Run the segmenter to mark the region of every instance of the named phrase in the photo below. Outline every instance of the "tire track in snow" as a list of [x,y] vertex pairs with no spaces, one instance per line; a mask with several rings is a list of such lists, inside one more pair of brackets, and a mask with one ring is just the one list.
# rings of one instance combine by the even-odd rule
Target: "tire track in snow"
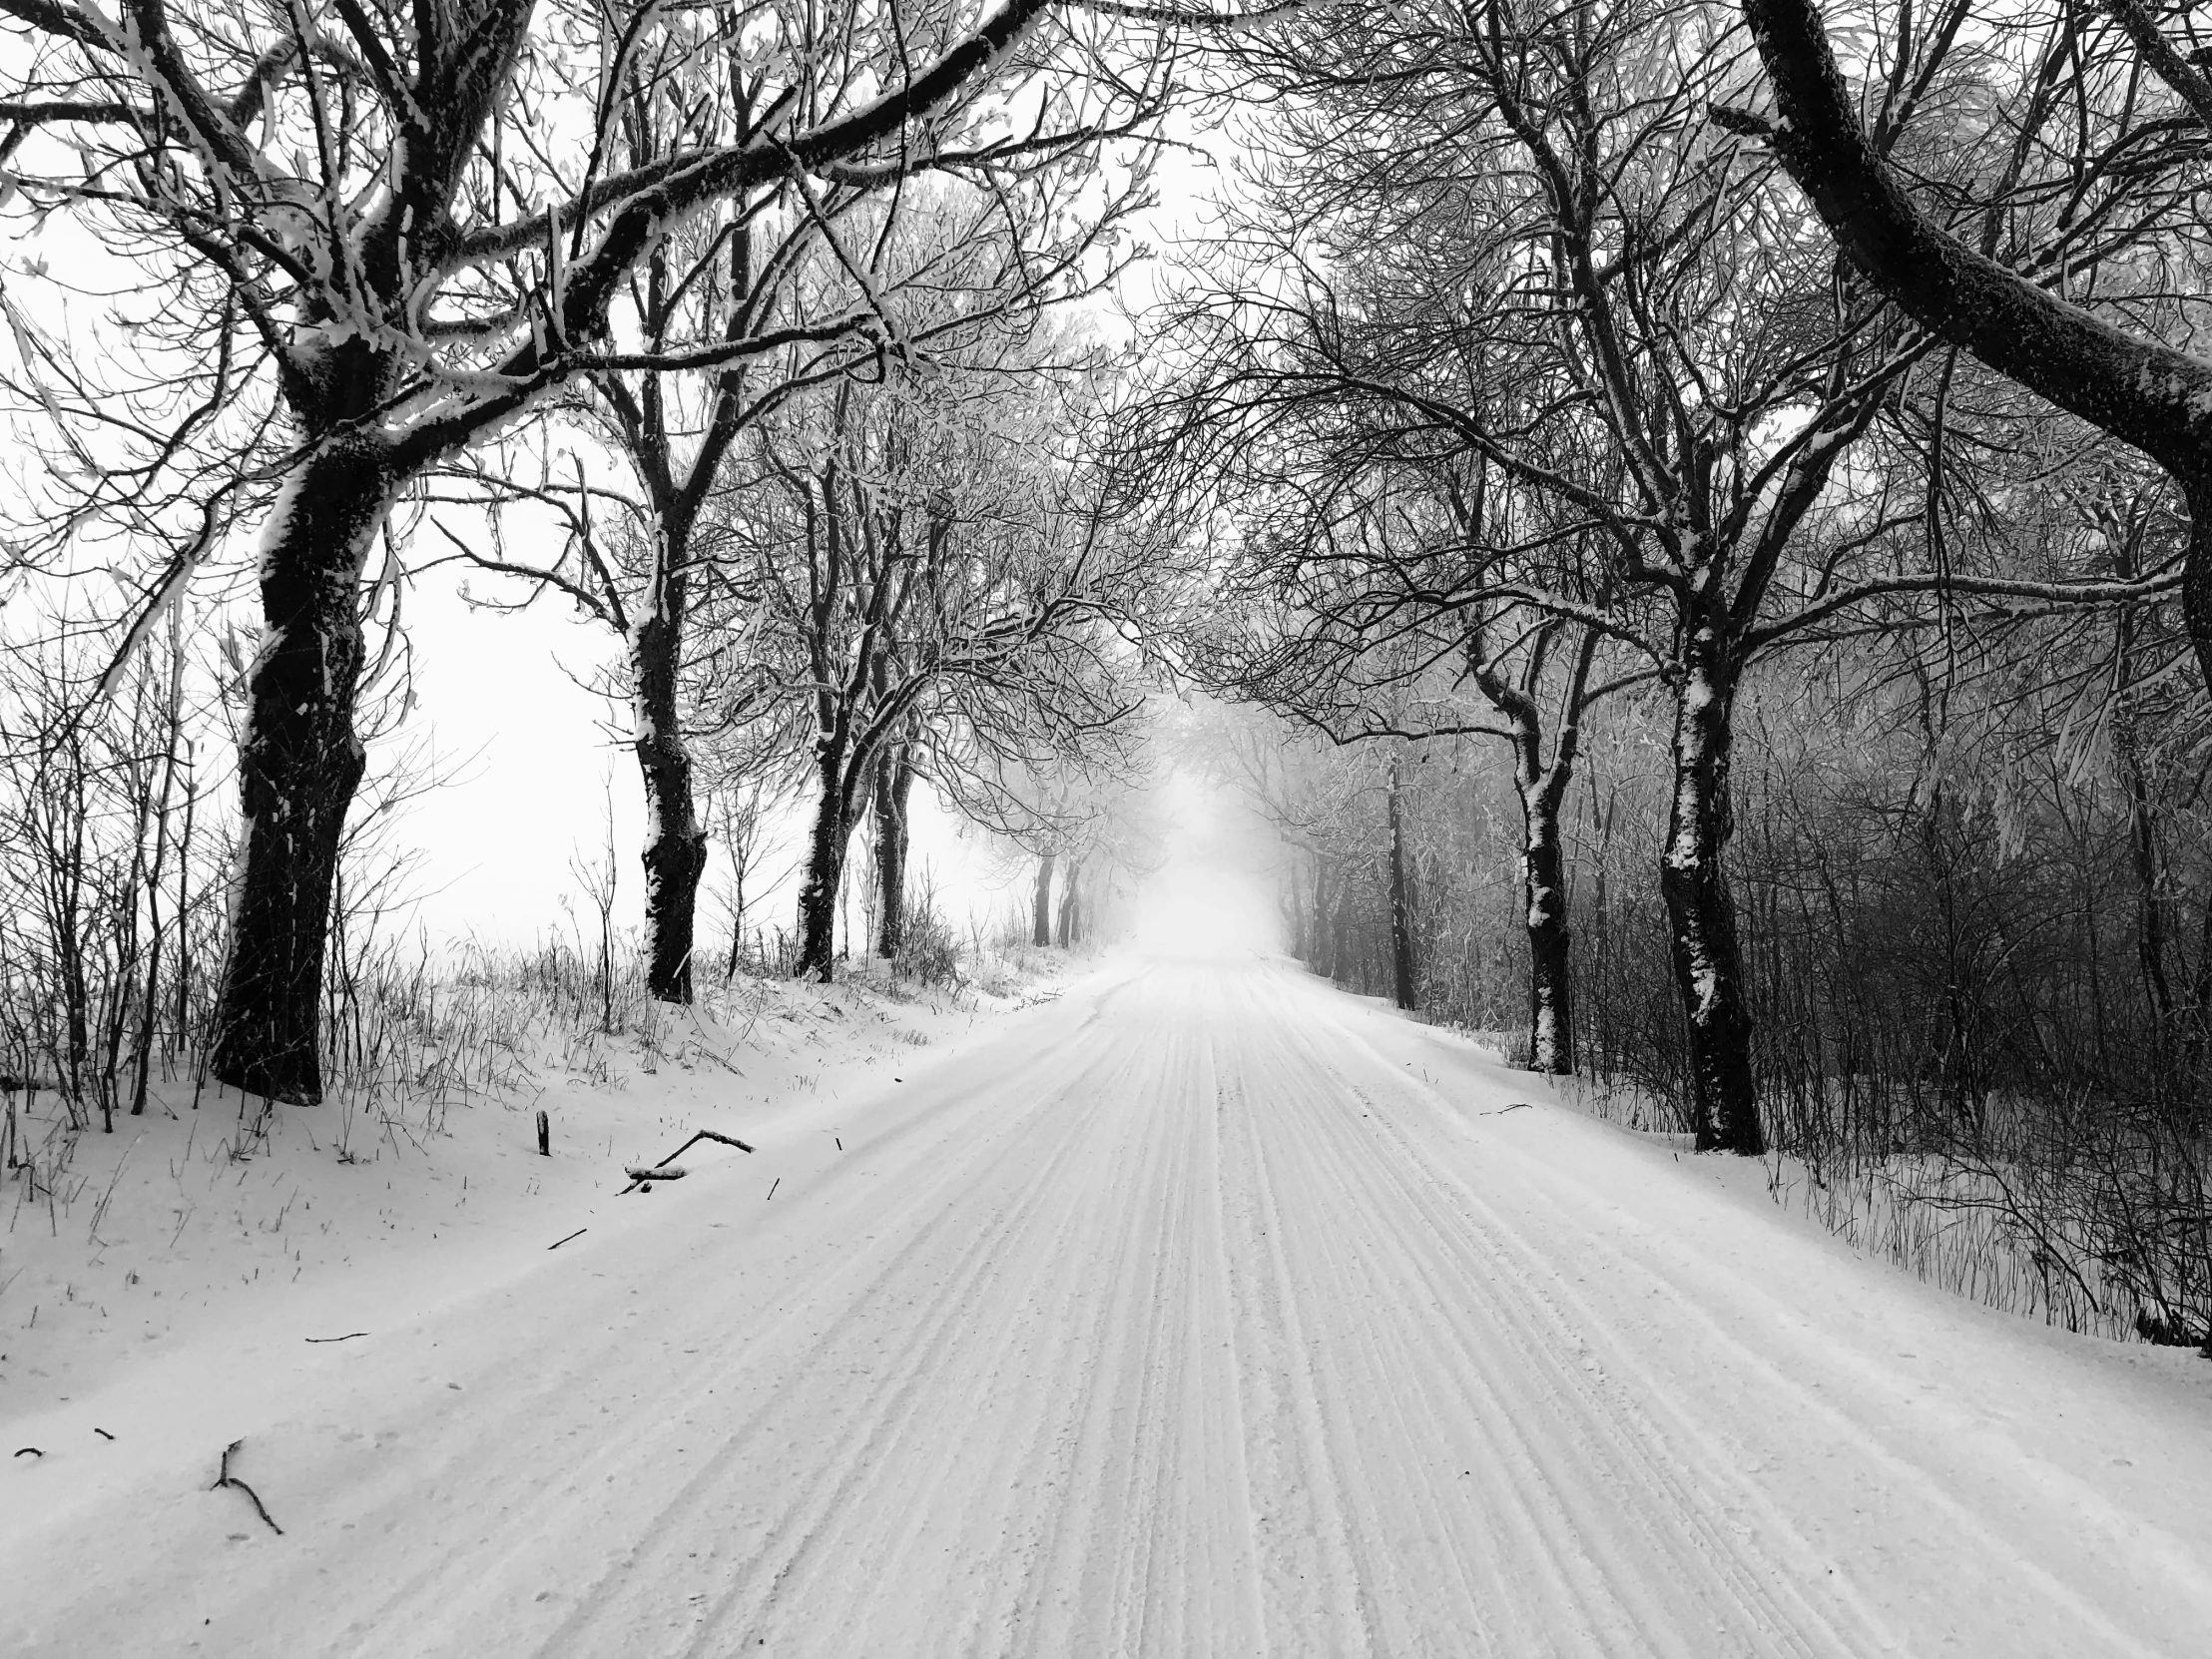
[[[972,1190],[1014,1165],[1021,1175],[1004,1207],[973,1233],[969,1202],[949,1197],[917,1226],[887,1225],[872,1252],[880,1269],[857,1294],[837,1297],[824,1327],[795,1357],[768,1350],[761,1359],[783,1375],[744,1425],[652,1523],[656,1535],[710,1518],[698,1511],[739,1501],[739,1515],[713,1514],[728,1554],[732,1519],[743,1530],[732,1587],[699,1612],[699,1638],[685,1652],[720,1651],[721,1631],[779,1627],[775,1612],[840,1515],[866,1500],[885,1455],[903,1449],[908,1430],[925,1440],[934,1430],[922,1405],[945,1406],[940,1383],[932,1398],[928,1385],[961,1340],[991,1329],[985,1313],[999,1278],[1021,1261],[1021,1233],[1042,1214],[1057,1212],[1041,1251],[1048,1258],[1065,1255],[1080,1216],[1055,1189],[1101,1131],[1092,1120],[1068,1130],[1062,1120],[1079,1112],[1072,1083],[1047,1096],[988,1158],[957,1162],[939,1186]],[[779,1427],[795,1415],[794,1445],[811,1433],[830,1442],[827,1453],[792,1469],[758,1471],[744,1466],[749,1453],[764,1445],[774,1458]],[[813,1381],[839,1375],[865,1382],[850,1391],[857,1415],[810,1422],[820,1407]],[[588,1607],[579,1622],[559,1632],[547,1651],[593,1651],[577,1639],[605,1619]],[[885,1356],[889,1368],[881,1378],[835,1357],[851,1349]],[[918,1294],[912,1281],[929,1273],[937,1245],[954,1240],[953,1261],[935,1266],[936,1281]],[[781,1506],[763,1507],[746,1500],[748,1491],[776,1485],[784,1474]]]
[[[1830,1456],[1842,1450],[1891,1523],[1908,1518],[1926,1553],[1887,1564],[1927,1574],[1933,1561],[1955,1588],[1938,1605],[1960,1619],[1961,1641],[2002,1642],[2007,1652],[2155,1654],[2175,1651],[2144,1640],[2058,1575],[2070,1558],[2029,1566],[2033,1552],[2001,1525],[2015,1495],[1970,1506],[1946,1477],[1888,1442],[1881,1423],[1847,1408],[1854,1390],[1807,1385],[1776,1357],[1803,1345],[1772,1342],[1784,1313],[1803,1319],[1765,1287],[1736,1276],[1706,1276],[1699,1295],[1681,1283],[1691,1270],[1660,1238],[1627,1250],[1589,1226],[1598,1213],[1586,1193],[1576,1205],[1572,1170],[1493,1141],[1496,1153],[1513,1166],[1512,1177],[1479,1185],[1437,1155],[1461,1136],[1416,1136],[1398,1116],[1377,1110],[1373,1122],[1409,1168],[1465,1213],[1483,1239],[1514,1263],[1511,1305],[1523,1314],[1542,1308],[1559,1328],[1575,1332],[1632,1385],[1614,1390],[1650,1445],[1688,1448],[1697,1458],[1674,1457],[1678,1487],[1724,1492],[1725,1502],[1704,1505],[1726,1530],[1744,1530],[1744,1516],[1755,1517],[1793,1565],[1792,1578],[1831,1586],[1839,1612],[1866,1632],[1846,1652],[1914,1649],[1932,1635],[1925,1627],[1905,1632],[1881,1613],[1867,1590],[1893,1590],[1889,1584],[1857,1586],[1830,1571],[1783,1506],[1739,1472],[1743,1457],[1722,1431],[1732,1425],[1799,1424],[1799,1457],[1808,1418],[1828,1430]],[[1641,1280],[1665,1314],[1639,1323],[1692,1330],[1718,1388],[1694,1398],[1648,1364],[1619,1325],[1626,1284]],[[2112,1521],[2153,1577],[2165,1561],[2170,1584],[2199,1627],[2208,1611],[2200,1562],[2192,1572],[2185,1547],[2130,1517]],[[1509,1190],[1522,1209],[1540,1205],[1543,1235],[1588,1257],[1574,1281],[1503,1213],[1498,1194]],[[1368,1049],[1373,1077],[1400,1097],[1418,1097],[1424,1116],[1441,1103],[1438,1094]],[[1866,1381],[1872,1369],[1864,1358],[1832,1346],[1792,1356],[1836,1379]],[[1722,1305],[1740,1314],[1744,1302],[1765,1306],[1778,1320],[1758,1346],[1717,1317]],[[2107,1500],[2044,1468],[2042,1481],[2063,1487],[2063,1515],[2110,1510]],[[1331,1051],[1349,1058],[1367,1046],[1348,1030],[1352,1042]],[[1770,1451],[1761,1466],[1771,1472],[1779,1459]]]
[[[1453,1421],[1476,1432],[1463,1442],[1466,1473],[1486,1495],[1488,1547],[1525,1554],[1529,1535],[1543,1542],[1515,1575],[1523,1589],[1540,1583],[1547,1609],[1532,1619],[1525,1595],[1514,1597],[1517,1627],[1497,1652],[1565,1651],[1867,1653],[1892,1645],[1843,1608],[1818,1606],[1788,1587],[1809,1559],[1745,1562],[1702,1479],[1593,1364],[1581,1333],[1538,1299],[1531,1278],[1482,1271],[1505,1240],[1469,1228],[1467,1216],[1437,1203],[1409,1137],[1391,1136],[1375,1107],[1331,1063],[1331,1056],[1301,1030],[1283,1085],[1301,1110],[1300,1134],[1282,1137],[1305,1157],[1315,1205],[1353,1217],[1360,1249],[1316,1257],[1317,1305],[1354,1311],[1353,1353],[1369,1361],[1339,1394],[1398,1400],[1402,1446],[1447,1444]],[[1392,1483],[1374,1476],[1358,1484],[1370,1504]],[[1418,1480],[1440,1465],[1432,1457],[1396,1473]],[[1454,1506],[1432,1489],[1430,1511],[1450,1522]],[[1390,1599],[1400,1613],[1418,1604],[1402,1593]],[[1343,1099],[1330,1102],[1314,1080],[1333,1085]],[[1494,1470],[1503,1478],[1484,1482],[1475,1470]]]
[[[232,1631],[252,1616],[270,1654],[868,1658],[1392,1655],[1835,1659],[1888,1652],[2191,1654],[2212,1592],[2183,1584],[2148,1614],[2117,1590],[2034,1573],[2073,1489],[2056,1470],[2022,1472],[1994,1429],[1936,1448],[1923,1422],[1882,1403],[1902,1386],[1878,1354],[1683,1238],[1715,1201],[1654,1163],[1629,1216],[1570,1161],[1592,1145],[1618,1178],[1621,1142],[1593,1143],[1529,1113],[1487,1128],[1384,1051],[1418,1034],[1306,978],[1272,967],[1213,964],[1143,970],[1030,1022],[878,1112],[879,1133],[799,1178],[741,1234],[674,1228],[608,1242],[589,1274],[545,1278],[567,1303],[500,1302],[501,1332],[532,1331],[542,1353],[481,1353],[463,1393],[424,1392],[361,1419],[392,1451],[326,1466],[365,1472],[212,1588],[190,1579]],[[87,1605],[81,1651],[166,1652],[175,1595],[146,1591],[126,1619]],[[2142,1530],[2137,1577],[2180,1562],[2180,1531]],[[2084,1492],[2081,1513],[2124,1537],[2127,1512]],[[256,1442],[273,1460],[320,1419]]]

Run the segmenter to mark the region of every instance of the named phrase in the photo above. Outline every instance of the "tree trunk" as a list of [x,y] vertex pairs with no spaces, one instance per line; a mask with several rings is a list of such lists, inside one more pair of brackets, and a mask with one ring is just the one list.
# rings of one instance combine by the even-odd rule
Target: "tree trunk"
[[636,625],[632,642],[635,752],[643,779],[647,829],[642,857],[645,881],[649,994],[656,1000],[678,1005],[693,1002],[697,894],[708,859],[707,835],[697,817],[693,787],[693,763],[681,729],[678,688],[683,642],[683,586],[679,576],[666,580],[657,611]]
[[1052,941],[1051,923],[1052,919],[1051,895],[1055,858],[1054,852],[1048,851],[1040,856],[1033,894],[1032,915],[1032,943],[1037,946],[1049,946]]
[[885,958],[897,958],[905,943],[904,879],[909,839],[907,806],[913,774],[903,745],[886,745],[878,761],[878,775],[874,798],[875,854],[879,888],[878,954]]
[[807,866],[799,896],[800,952],[794,975],[801,978],[812,976],[827,984],[833,979],[835,912],[848,836],[841,746],[818,744],[817,766],[822,790],[810,834]]
[[1311,920],[1305,926],[1305,965],[1323,977],[1330,977],[1330,881],[1327,864],[1321,863],[1321,853],[1314,853],[1314,907]]
[[1540,1073],[1570,1075],[1575,1069],[1569,923],[1556,790],[1539,785],[1521,789],[1525,833],[1522,867],[1530,964],[1530,1069]]
[[1693,643],[1682,667],[1673,744],[1674,784],[1667,842],[1661,866],[1661,887],[1669,917],[1673,963],[1687,1026],[1692,1078],[1693,1131],[1697,1150],[1756,1155],[1765,1151],[1751,1059],[1752,1020],[1747,1006],[1740,944],[1723,858],[1730,829],[1728,769],[1734,674],[1715,652],[1697,650],[1694,636],[1711,630],[1693,623]]
[[1409,891],[1407,878],[1401,807],[1399,760],[1393,755],[1389,772],[1386,802],[1389,839],[1388,856],[1392,981],[1394,999],[1398,1008],[1410,1011],[1417,1006]]
[[399,481],[382,452],[371,443],[341,440],[321,447],[291,476],[275,514],[260,582],[266,630],[249,679],[250,716],[240,741],[239,768],[246,834],[212,1070],[218,1080],[252,1094],[301,1105],[320,1101],[319,1011],[329,904],[345,817],[366,765],[353,720],[364,646],[357,601],[361,570]]
[[1078,941],[1080,927],[1079,890],[1080,859],[1071,859],[1063,874],[1057,916],[1057,943],[1062,950],[1072,948]]

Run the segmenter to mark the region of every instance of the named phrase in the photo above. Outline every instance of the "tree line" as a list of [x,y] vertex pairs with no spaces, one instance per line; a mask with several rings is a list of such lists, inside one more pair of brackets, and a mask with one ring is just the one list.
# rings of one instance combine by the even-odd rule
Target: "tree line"
[[[1062,866],[1117,842],[1145,676],[1162,670],[1288,721],[1323,745],[1237,764],[1297,849],[1285,901],[1307,959],[1474,1017],[1515,967],[1534,1066],[1629,1071],[1665,1092],[1704,1151],[2010,1135],[2005,1167],[2075,1158],[2158,1237],[2187,1325],[2205,1308],[2204,1067],[2212,980],[2199,804],[2212,605],[2201,195],[2212,94],[2192,16],[2126,0],[1906,0],[1346,5],[614,5],[336,0],[274,12],[132,0],[117,19],[56,0],[0,0],[18,51],[1,111],[9,215],[92,264],[11,274],[9,383],[24,440],[10,563],[39,602],[107,569],[122,590],[16,654],[124,706],[191,602],[251,573],[259,626],[200,630],[199,705],[235,724],[238,850],[211,1029],[217,1078],[271,1099],[315,1099],[332,886],[363,766],[364,690],[405,666],[405,573],[448,558],[496,580],[496,603],[570,602],[612,631],[647,817],[647,951],[655,996],[690,996],[713,803],[802,796],[809,822],[798,965],[830,973],[829,918],[862,825],[892,945],[914,781],[1036,851]],[[1231,178],[1118,349],[1094,323],[1129,265],[1170,116],[1216,130]],[[143,917],[170,868],[167,740],[123,765],[155,840],[123,882]],[[86,728],[19,721],[26,757]],[[1492,820],[1514,850],[1494,893]]]
[[[52,248],[7,294],[18,429],[28,438],[9,556],[53,638],[102,630],[106,651],[70,655],[79,694],[59,725],[86,724],[183,607],[250,576],[258,619],[223,633],[232,655],[206,668],[234,730],[238,845],[210,1032],[214,1079],[270,1100],[317,1100],[333,883],[366,764],[364,697],[404,645],[405,583],[443,557],[499,574],[495,603],[556,591],[617,632],[647,818],[648,953],[655,996],[689,999],[705,839],[695,747],[711,737],[715,775],[775,790],[805,772],[819,797],[800,921],[802,967],[830,974],[829,922],[852,826],[873,810],[883,881],[896,885],[910,778],[941,775],[1036,838],[1062,832],[1031,776],[1126,762],[1132,651],[1116,621],[1149,530],[1140,514],[1102,515],[1080,434],[1112,392],[1110,362],[1054,314],[1112,281],[1168,88],[1158,45],[1124,41],[1040,0],[978,7],[337,2],[278,11],[146,0],[120,15],[31,0],[6,7],[20,52],[1,111],[11,214]],[[96,571],[110,573],[126,604],[70,609]],[[54,724],[33,698],[10,712],[29,748]]]
[[[1268,752],[1233,769],[1286,834],[1285,914],[1309,962],[1484,1025],[1518,1004],[1531,1065],[1627,1077],[1668,1101],[1699,1150],[1957,1154],[2037,1200],[2013,1211],[2140,1300],[2150,1329],[2204,1340],[2212,1314],[2212,1229],[2204,1201],[2209,887],[2200,829],[2208,556],[2198,503],[2205,112],[2193,22],[2134,5],[1829,7],[1851,32],[1848,76],[1804,0],[1752,0],[1741,9],[1670,3],[1308,10],[1220,48],[1246,98],[1244,182],[1162,307],[1180,364],[1152,393],[1144,448],[1163,481],[1227,519],[1213,568],[1237,601],[1184,645],[1202,680],[1313,737],[1296,765]],[[1443,785],[1479,749],[1501,770]]]

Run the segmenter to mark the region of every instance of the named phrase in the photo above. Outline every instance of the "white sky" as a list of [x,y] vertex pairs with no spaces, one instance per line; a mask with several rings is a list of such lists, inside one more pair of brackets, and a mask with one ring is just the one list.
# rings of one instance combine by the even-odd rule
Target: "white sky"
[[[602,729],[625,712],[584,688],[617,651],[614,635],[557,600],[544,600],[522,613],[473,612],[458,597],[458,572],[450,567],[420,577],[408,599],[419,705],[409,729],[430,732],[455,781],[414,804],[393,826],[394,841],[420,848],[424,859],[411,885],[423,896],[419,914],[434,940],[473,933],[488,940],[523,942],[566,924],[560,900],[585,905],[571,857],[600,858],[610,794],[619,876],[617,921],[629,927],[642,923],[643,798],[636,762],[626,745]],[[1028,879],[999,843],[917,802],[910,868],[935,877],[960,923],[973,911],[994,919]],[[756,923],[793,925],[803,825],[793,821],[772,829],[748,889],[749,917]],[[702,901],[702,931],[715,939],[724,925],[718,905]],[[728,866],[726,848],[711,848],[710,882],[720,887]]]

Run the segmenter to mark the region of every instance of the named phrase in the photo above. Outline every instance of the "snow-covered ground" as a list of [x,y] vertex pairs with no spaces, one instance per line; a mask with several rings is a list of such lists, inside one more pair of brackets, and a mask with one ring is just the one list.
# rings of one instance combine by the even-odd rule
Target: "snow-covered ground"
[[[1980,1310],[1864,1259],[1767,1200],[1758,1166],[1691,1158],[1563,1108],[1471,1045],[1258,959],[1124,961],[1015,1014],[902,1016],[865,1000],[815,1025],[885,1015],[880,1033],[818,1073],[806,1041],[658,1076],[555,1106],[558,1158],[536,1159],[523,1110],[475,1108],[500,1134],[478,1151],[331,1169],[379,1183],[339,1219],[260,1191],[229,1223],[277,1267],[232,1291],[147,1236],[108,1240],[97,1279],[68,1287],[70,1343],[22,1347],[17,1289],[0,1306],[6,1447],[41,1445],[0,1472],[0,1654],[321,1655],[1616,1654],[2203,1654],[2212,1604],[2212,1367],[2183,1354],[2079,1339]],[[754,1140],[756,1156],[718,1149],[652,1196],[611,1197],[623,1160],[659,1156],[696,1125]],[[231,1440],[232,1466],[284,1530],[266,1527],[243,1489],[209,1489]],[[191,1318],[148,1313],[166,1274]],[[360,1242],[380,1206],[391,1240]]]
[[[445,1067],[371,1106],[347,1097],[318,1109],[274,1111],[208,1087],[195,1109],[190,1077],[156,1087],[150,1114],[82,1134],[47,1182],[9,1181],[0,1218],[0,1421],[87,1394],[122,1373],[182,1355],[223,1370],[248,1336],[283,1344],[340,1319],[389,1325],[534,1265],[549,1243],[581,1226],[605,1231],[635,1221],[633,1203],[611,1203],[627,1163],[655,1164],[699,1127],[751,1140],[785,1120],[866,1095],[932,1044],[956,1046],[989,1030],[992,1016],[1054,990],[1035,977],[990,996],[746,979],[717,996],[715,1016],[663,1015],[653,1041],[523,1017],[480,990],[469,1026],[482,1030],[473,1067]],[[52,1151],[59,1105],[49,1094],[22,1139]],[[682,1163],[703,1173],[741,1155],[702,1143]],[[537,1110],[548,1113],[551,1156],[536,1154]]]

